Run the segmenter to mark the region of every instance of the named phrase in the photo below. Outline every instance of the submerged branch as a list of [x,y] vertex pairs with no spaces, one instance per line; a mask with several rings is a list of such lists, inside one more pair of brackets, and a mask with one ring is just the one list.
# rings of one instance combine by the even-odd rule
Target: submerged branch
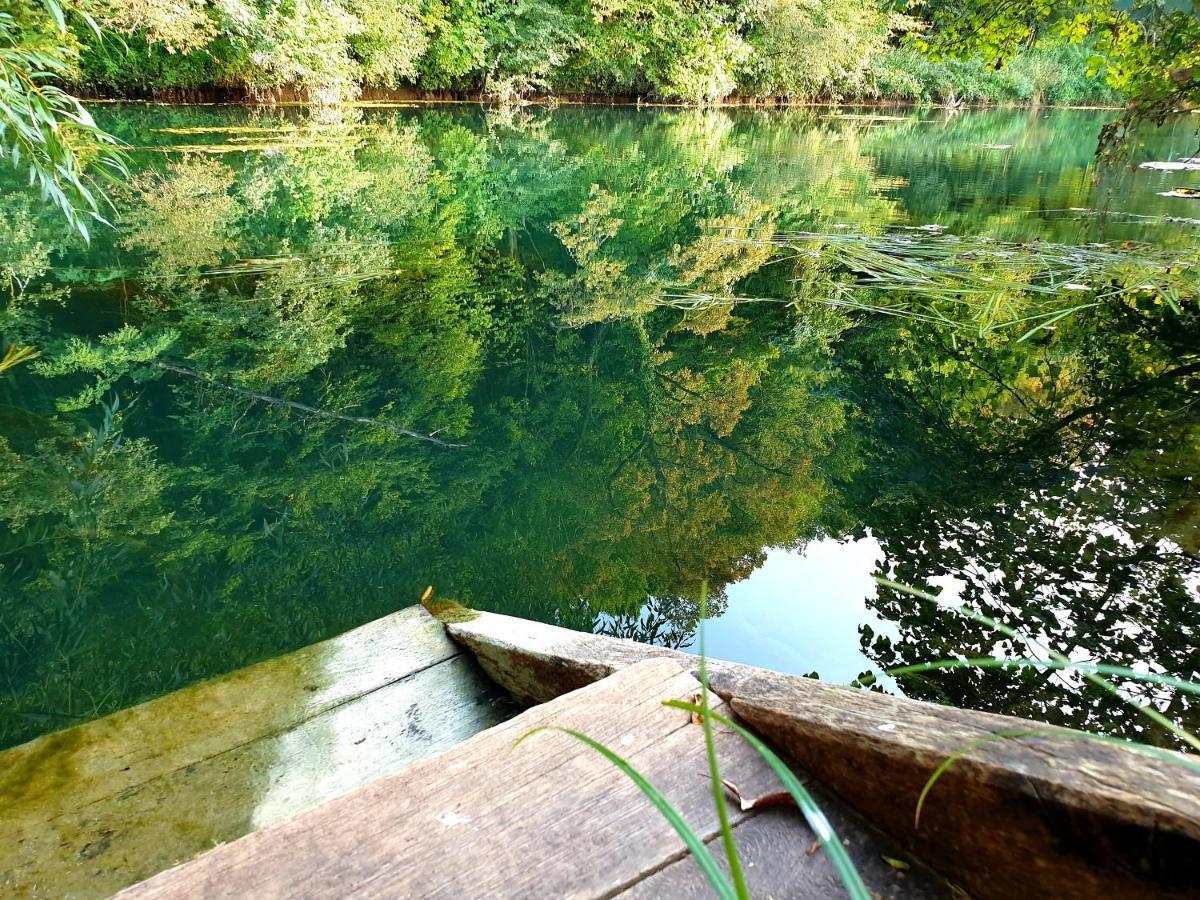
[[428,434],[417,432],[380,419],[348,415],[318,408],[299,402],[263,394],[220,381],[212,376],[190,368],[155,361],[153,364],[160,369],[200,380],[211,385],[269,405],[292,409],[309,415],[352,423],[384,428],[398,434],[444,447],[457,448],[465,446],[464,444],[447,442]]

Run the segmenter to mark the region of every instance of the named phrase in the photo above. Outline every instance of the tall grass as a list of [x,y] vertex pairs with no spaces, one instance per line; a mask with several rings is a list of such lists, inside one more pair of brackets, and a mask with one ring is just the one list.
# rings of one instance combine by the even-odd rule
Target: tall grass
[[[1158,302],[1177,316],[1200,295],[1200,261],[1172,251],[1133,243],[1094,243],[1081,246],[1040,241],[1012,242],[944,234],[932,225],[929,230],[918,228],[897,229],[876,234],[847,231],[779,233],[768,240],[787,257],[816,263],[834,275],[829,284],[832,295],[823,301],[833,306],[907,317],[946,326],[952,333],[965,330],[983,336],[991,332],[1017,329],[1019,343],[1051,328],[1067,317],[1115,299],[1133,297]],[[764,240],[731,230],[726,235],[730,242],[760,244]],[[712,298],[713,302],[728,302],[728,298]]]

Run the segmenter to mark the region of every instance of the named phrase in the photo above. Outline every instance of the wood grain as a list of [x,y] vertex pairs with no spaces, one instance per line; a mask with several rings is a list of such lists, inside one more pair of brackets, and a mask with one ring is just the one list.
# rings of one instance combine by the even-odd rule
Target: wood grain
[[[742,821],[733,829],[751,897],[779,900],[825,900],[846,895],[840,879],[828,858],[816,845],[816,838],[796,809],[772,807]],[[857,868],[872,892],[879,897],[930,900],[952,896],[948,889],[922,868],[905,861],[897,861],[897,868],[876,848],[857,844],[848,848]],[[709,900],[713,892],[691,859],[686,857],[653,874],[616,896],[622,900]],[[726,859],[720,839],[709,841],[710,850],[719,861]],[[854,834],[853,828],[835,821],[839,834]]]
[[[711,662],[712,687],[740,717],[877,826],[953,880],[980,897],[1009,897],[1018,892],[1055,897],[1179,897],[1196,895],[1200,879],[1200,775],[1181,754],[1167,762],[1126,747],[1064,737],[1043,726],[1040,735],[991,740],[1001,734],[1039,729],[1038,723],[852,689],[740,665]],[[642,659],[669,657],[694,670],[695,656],[489,613],[447,625],[450,635],[471,649],[491,676],[525,700],[543,700]],[[932,793],[919,829],[913,821],[917,799],[930,774],[950,756],[982,740],[949,769]]]
[[50,817],[224,751],[265,734],[276,732],[459,653],[435,620],[417,606],[367,624],[339,637],[184,689],[106,717],[42,737],[0,753],[0,797],[4,799],[5,815],[0,827],[0,846],[10,838],[16,826]]
[[[533,728],[550,725],[578,728],[613,747],[661,789],[699,833],[711,839],[716,828],[704,753],[703,731],[687,713],[662,707],[661,700],[694,696],[699,684],[670,660],[649,660],[563,698],[535,708],[456,747],[273,828],[259,831],[121,893],[122,898],[179,897],[422,897],[606,897],[624,890],[684,855],[683,842],[629,780],[603,758],[566,735],[550,731],[534,735],[514,750],[513,741]],[[725,775],[748,784],[774,777],[748,746],[733,734],[717,734]]]
[[0,830],[0,895],[103,897],[218,843],[228,841],[349,791],[412,760],[446,749],[512,714],[507,698],[419,607],[376,621],[332,640],[0,754],[0,781],[7,796]]

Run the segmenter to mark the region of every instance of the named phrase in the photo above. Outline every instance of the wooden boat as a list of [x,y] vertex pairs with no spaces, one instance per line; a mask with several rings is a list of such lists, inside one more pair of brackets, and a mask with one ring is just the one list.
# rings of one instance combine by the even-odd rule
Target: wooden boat
[[[584,745],[560,733],[539,734],[512,748],[517,739],[538,726],[568,726],[606,741],[657,784],[716,851],[719,845],[701,729],[660,701],[696,695],[696,656],[437,602],[401,611],[338,638],[0,753],[0,892],[7,896],[176,896],[647,897],[708,896],[706,884],[671,827],[620,772]],[[1017,719],[949,708],[713,660],[710,686],[721,704],[788,757],[806,777],[871,890],[880,896],[1186,897],[1200,892],[1200,774],[1182,757],[1150,756],[1126,746],[1065,738],[1060,730]],[[794,809],[774,805],[781,787],[761,760],[736,734],[717,734],[723,776],[736,794],[733,823],[755,897],[826,897],[840,894],[840,884],[810,829]],[[926,801],[918,824],[915,805],[931,773],[953,759]]]

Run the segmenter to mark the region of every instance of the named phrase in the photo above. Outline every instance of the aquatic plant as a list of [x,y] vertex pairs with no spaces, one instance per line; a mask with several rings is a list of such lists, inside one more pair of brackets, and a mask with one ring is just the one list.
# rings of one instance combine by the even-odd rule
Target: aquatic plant
[[[849,231],[779,233],[769,239],[788,259],[811,260],[835,276],[842,272],[850,278],[831,277],[826,284],[832,295],[823,301],[836,307],[911,318],[978,335],[1019,328],[1018,341],[1025,341],[1070,316],[1105,303],[1133,298],[1163,305],[1177,315],[1195,307],[1200,294],[1200,261],[1176,251],[1129,242],[1070,245],[1042,241],[1004,242],[985,237],[945,234],[939,225],[899,227],[879,233]],[[761,302],[762,298],[710,297],[686,294],[675,301],[692,305]],[[764,239],[729,231],[729,242],[759,244]]]
[[12,342],[6,349],[0,360],[0,375],[20,364],[35,358],[39,356],[39,352],[31,347]]

